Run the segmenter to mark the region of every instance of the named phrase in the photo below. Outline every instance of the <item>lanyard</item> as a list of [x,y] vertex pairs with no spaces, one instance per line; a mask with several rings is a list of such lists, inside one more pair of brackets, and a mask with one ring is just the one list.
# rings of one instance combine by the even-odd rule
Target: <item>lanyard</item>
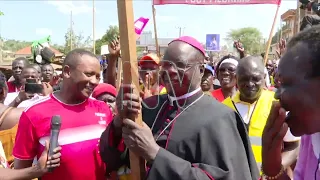
[[[173,122],[186,110],[198,101],[205,95],[203,94],[193,102],[191,103],[179,113],[176,115],[174,119],[170,121],[166,127],[164,128],[163,129],[155,139],[157,141],[162,134],[167,130],[165,129],[168,129]],[[158,112],[157,116],[156,116],[155,120],[152,125],[151,130],[152,131],[157,120],[158,120],[159,112],[162,111],[164,104],[167,104],[165,103],[168,101],[164,101],[166,102],[163,104]]]

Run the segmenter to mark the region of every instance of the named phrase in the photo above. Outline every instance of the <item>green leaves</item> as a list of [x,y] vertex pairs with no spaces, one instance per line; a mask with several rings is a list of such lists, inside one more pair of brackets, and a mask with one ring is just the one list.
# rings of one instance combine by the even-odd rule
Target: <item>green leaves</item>
[[0,12],[0,16],[4,16],[4,14],[1,10]]
[[95,46],[96,52],[94,52],[98,55],[102,54],[101,53],[101,46],[103,45],[107,45],[117,37],[120,33],[119,34],[119,30],[118,26],[114,26],[110,25],[108,29],[104,35],[103,35],[101,39],[96,40]]
[[[93,43],[91,36],[89,36],[85,38],[82,33],[77,34],[72,30],[69,28],[66,33],[65,36],[65,40],[64,49],[60,52],[62,52],[65,54],[66,54],[70,51],[77,48],[82,48],[86,49],[90,51],[92,51],[92,41]],[[72,42],[72,47],[71,45]]]
[[226,39],[230,41],[235,41],[240,39],[240,41],[243,45],[247,53],[252,55],[255,54],[259,54],[264,51],[265,51],[264,46],[263,38],[262,34],[259,30],[259,29],[252,27],[244,27],[246,28],[234,29],[227,33],[227,37]]

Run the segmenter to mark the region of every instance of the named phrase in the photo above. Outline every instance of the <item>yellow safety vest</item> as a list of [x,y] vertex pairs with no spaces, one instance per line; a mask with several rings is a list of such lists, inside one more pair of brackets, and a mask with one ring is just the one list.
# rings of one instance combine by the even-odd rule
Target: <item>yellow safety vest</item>
[[[272,103],[274,100],[275,102],[274,96],[274,92],[266,90],[263,90],[263,91],[259,99],[256,104],[250,120],[249,126],[249,130],[248,131],[252,149],[254,154],[255,159],[259,168],[261,167],[262,159],[261,153],[262,149],[262,134],[268,118],[271,109]],[[242,102],[240,99],[240,92],[237,92],[235,96],[231,98],[229,97],[223,101],[223,103],[236,111],[235,103],[241,102],[242,103],[247,104],[249,103]]]
[[275,84],[274,77],[272,76],[270,76],[270,82],[273,87]]

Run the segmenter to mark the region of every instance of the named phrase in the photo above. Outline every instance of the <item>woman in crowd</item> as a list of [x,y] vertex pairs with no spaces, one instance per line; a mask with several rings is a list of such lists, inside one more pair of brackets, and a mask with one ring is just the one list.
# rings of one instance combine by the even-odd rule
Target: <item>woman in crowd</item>
[[92,94],[92,97],[98,100],[103,101],[110,106],[111,110],[115,116],[115,102],[117,94],[116,89],[115,87],[109,84],[103,83],[101,83],[95,88]]
[[238,66],[238,58],[234,57],[235,56],[227,55],[229,56],[224,56],[217,65],[215,69],[216,76],[220,83],[221,87],[219,89],[212,91],[212,96],[221,102],[228,97],[233,95],[236,91],[236,75],[235,75],[237,64]]
[[211,96],[211,92],[213,89],[214,72],[213,68],[209,64],[205,64],[205,68],[203,76],[201,80],[201,85],[202,91],[206,94]]

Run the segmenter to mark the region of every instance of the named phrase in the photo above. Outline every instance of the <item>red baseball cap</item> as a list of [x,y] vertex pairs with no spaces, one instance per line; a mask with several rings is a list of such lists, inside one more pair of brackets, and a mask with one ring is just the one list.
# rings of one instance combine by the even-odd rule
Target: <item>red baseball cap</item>
[[103,83],[99,84],[97,85],[99,86],[96,86],[92,94],[92,97],[96,98],[101,95],[105,93],[111,94],[111,95],[115,97],[117,96],[117,92],[115,87],[109,84]]
[[158,56],[155,54],[152,53],[148,54],[142,57],[139,62],[139,65],[141,65],[146,62],[151,61],[152,61],[157,65],[159,65],[160,60]]

